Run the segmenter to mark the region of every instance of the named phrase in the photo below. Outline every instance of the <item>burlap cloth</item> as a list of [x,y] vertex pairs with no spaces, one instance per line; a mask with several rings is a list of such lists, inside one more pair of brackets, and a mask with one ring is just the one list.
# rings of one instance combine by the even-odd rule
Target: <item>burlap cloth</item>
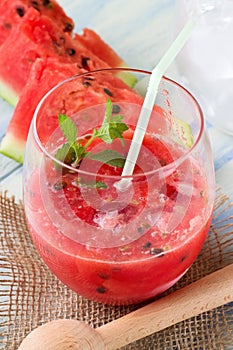
[[[50,320],[60,318],[69,318],[83,320],[96,328],[114,319],[118,318],[139,307],[138,305],[123,307],[111,307],[86,300],[69,290],[50,273],[39,257],[33,246],[26,226],[23,207],[22,203],[16,204],[14,198],[9,198],[5,193],[0,195],[0,277],[0,349],[17,349],[21,341],[32,329]],[[173,350],[233,349],[233,303],[231,303],[187,320],[153,335],[131,344],[124,348],[124,350],[140,349]],[[221,191],[217,189],[213,222],[210,232],[200,256],[184,277],[167,294],[220,268],[233,262],[233,204]]]

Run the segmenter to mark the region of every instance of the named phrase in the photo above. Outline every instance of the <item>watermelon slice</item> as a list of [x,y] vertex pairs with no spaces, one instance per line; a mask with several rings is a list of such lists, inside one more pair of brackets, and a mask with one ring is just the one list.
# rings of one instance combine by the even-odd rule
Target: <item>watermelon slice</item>
[[69,65],[63,64],[54,59],[37,59],[33,65],[26,85],[23,90],[22,95],[18,103],[8,126],[7,132],[1,143],[0,152],[11,158],[12,158],[21,163],[23,162],[26,141],[32,117],[36,107],[42,97],[46,92],[60,81],[82,71],[75,65]]
[[[129,67],[126,63],[102,38],[93,30],[88,28],[84,28],[82,35],[75,33],[74,40],[79,42],[86,46],[93,53],[102,60],[106,62],[110,67]],[[118,76],[130,86],[133,87],[137,80],[135,76],[130,73],[122,72],[117,74]]]
[[27,12],[30,7],[32,7],[42,14],[47,16],[62,29],[63,32],[71,33],[74,27],[74,23],[72,19],[67,16],[64,11],[55,0],[38,0],[34,1],[30,0],[1,0],[0,7],[0,47],[7,38],[15,27],[22,19]]
[[[39,58],[35,62],[32,67],[27,84],[23,90],[20,98],[8,127],[7,132],[1,143],[0,152],[17,161],[23,163],[25,149],[27,137],[31,121],[36,107],[39,101],[45,93],[57,83],[75,74],[85,72],[85,70],[78,68],[76,63],[65,63],[60,62],[55,58],[51,58],[43,59]],[[113,101],[120,101],[129,100],[136,103],[142,103],[142,97],[129,88],[124,82],[115,76],[108,73],[103,81],[97,80],[93,80],[90,72],[90,76],[86,79],[80,80],[79,92],[77,100],[72,96],[74,102],[74,108],[82,109],[96,103],[105,103],[109,97]],[[49,119],[53,115],[54,125],[50,123],[52,128],[57,127],[57,116],[50,110],[48,115]],[[46,126],[39,126],[44,138],[46,138]],[[61,111],[64,107],[62,98],[61,100]]]
[[76,63],[78,68],[83,68],[87,70],[91,70],[110,67],[106,63],[96,56],[81,43],[75,41],[66,33],[61,31],[55,23],[48,17],[40,14],[38,11],[31,7],[12,32],[8,38],[0,48],[0,95],[10,103],[16,105],[20,94],[27,81],[33,64],[37,58],[56,57],[62,62],[71,63]]

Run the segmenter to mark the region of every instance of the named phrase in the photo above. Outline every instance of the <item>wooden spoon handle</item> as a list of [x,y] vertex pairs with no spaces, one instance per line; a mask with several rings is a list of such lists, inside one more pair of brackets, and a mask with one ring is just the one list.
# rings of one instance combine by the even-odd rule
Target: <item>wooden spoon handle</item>
[[173,293],[127,315],[109,323],[99,328],[95,329],[79,321],[71,320],[55,320],[43,325],[34,330],[24,339],[18,350],[65,350],[69,349],[78,350],[115,350],[132,342],[196,315],[229,302],[233,301],[233,264],[230,265],[199,280]]
[[107,350],[115,350],[130,343],[182,321],[222,305],[227,303],[233,301],[233,263],[207,276],[150,304],[96,329],[101,336]]

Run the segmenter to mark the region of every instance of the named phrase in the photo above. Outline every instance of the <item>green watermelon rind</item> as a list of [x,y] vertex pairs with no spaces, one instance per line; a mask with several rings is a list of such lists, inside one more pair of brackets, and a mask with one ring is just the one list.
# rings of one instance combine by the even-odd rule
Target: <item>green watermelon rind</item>
[[172,138],[179,144],[186,147],[186,148],[190,148],[193,146],[194,142],[191,126],[186,122],[177,117],[173,116],[172,121]]
[[117,74],[118,78],[119,78],[127,85],[131,88],[133,88],[136,83],[137,83],[137,79],[134,75],[130,73],[122,72]]
[[[133,73],[124,71],[118,71],[120,72],[116,73],[116,76],[120,79],[127,85],[131,88],[133,88],[137,82],[137,78]],[[127,66],[125,65],[121,66],[117,68],[127,68]]]
[[14,107],[17,105],[19,98],[18,94],[12,90],[12,89],[8,84],[1,80],[0,81],[0,95],[2,99],[6,101],[11,105]]
[[0,148],[0,153],[14,160],[19,163],[23,164],[24,160],[25,148],[25,142],[19,140],[12,135],[9,135],[8,133],[7,137],[5,136],[2,140]]

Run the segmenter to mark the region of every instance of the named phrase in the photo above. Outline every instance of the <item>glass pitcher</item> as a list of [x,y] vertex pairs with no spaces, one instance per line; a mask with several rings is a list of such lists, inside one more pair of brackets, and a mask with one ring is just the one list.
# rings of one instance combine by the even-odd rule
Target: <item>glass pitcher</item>
[[179,74],[183,83],[193,92],[201,103],[207,119],[211,124],[224,131],[233,135],[233,47],[232,43],[233,33],[233,0],[176,0],[174,18],[176,31],[178,32],[190,16],[195,16],[197,20],[196,27],[189,40],[182,51],[178,56],[176,62]]

